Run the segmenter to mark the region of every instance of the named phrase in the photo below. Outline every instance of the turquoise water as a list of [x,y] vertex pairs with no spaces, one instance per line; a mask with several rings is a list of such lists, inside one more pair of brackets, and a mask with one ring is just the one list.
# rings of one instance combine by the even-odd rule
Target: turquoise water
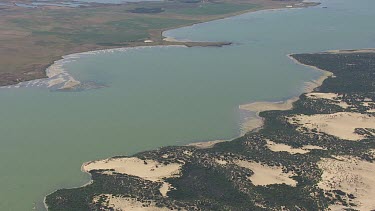
[[262,100],[278,101],[297,95],[301,92],[303,83],[318,77],[319,72],[295,64],[285,55],[289,53],[322,51],[332,49],[364,48],[375,47],[374,7],[375,2],[371,0],[330,0],[323,3],[328,9],[319,7],[300,9],[257,12],[170,31],[164,34],[180,39],[219,41],[232,41],[234,45],[220,48],[153,47],[85,55],[66,64],[65,68],[77,79],[106,85],[108,87],[78,92],[52,92],[44,88],[22,88],[0,89],[1,108],[0,119],[0,167],[2,171],[0,175],[0,210],[30,210],[34,207],[41,209],[43,197],[58,188],[78,186],[88,181],[88,176],[79,171],[82,162],[117,155],[128,155],[141,151],[168,145],[181,145],[197,141],[238,136],[240,119],[238,109],[239,104]]

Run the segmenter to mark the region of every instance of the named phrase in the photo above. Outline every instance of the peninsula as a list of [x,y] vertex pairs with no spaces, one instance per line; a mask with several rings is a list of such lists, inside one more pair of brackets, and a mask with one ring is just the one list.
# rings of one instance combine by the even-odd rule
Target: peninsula
[[73,1],[53,1],[43,2],[31,0],[4,0],[0,5],[0,61],[0,86],[11,85],[26,81],[47,77],[46,70],[53,62],[59,60],[65,55],[90,51],[123,47],[167,45],[206,46],[220,46],[230,44],[226,42],[177,42],[163,38],[162,34],[164,30],[232,16],[251,11],[280,8],[301,7],[316,5],[315,3],[304,3],[300,0],[290,0],[286,1],[280,0],[226,0],[212,1],[190,0],[152,1],[129,2],[121,4],[81,3]]

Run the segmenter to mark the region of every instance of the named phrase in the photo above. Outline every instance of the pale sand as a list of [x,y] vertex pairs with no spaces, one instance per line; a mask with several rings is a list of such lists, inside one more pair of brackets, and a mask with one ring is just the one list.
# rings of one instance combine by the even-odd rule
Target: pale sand
[[311,145],[306,145],[302,147],[302,149],[309,150],[316,150],[314,149],[319,150],[327,150],[324,148],[319,146]]
[[180,41],[172,37],[167,37],[163,38],[164,41],[171,42],[183,42],[181,41]]
[[285,101],[277,102],[256,102],[248,104],[240,105],[239,107],[240,109],[250,111],[259,113],[263,111],[270,110],[288,110],[292,108],[292,103],[299,99],[297,98],[299,97],[295,97]]
[[110,174],[114,173],[108,169],[114,169],[114,172],[124,174],[135,176],[139,177],[143,179],[155,182],[163,182],[163,183],[159,190],[163,197],[167,197],[167,193],[172,187],[171,185],[163,180],[166,178],[176,177],[180,175],[180,170],[183,164],[173,163],[166,165],[153,160],[142,160],[138,158],[134,157],[128,158],[111,158],[103,160],[95,161],[84,163],[82,167],[82,171],[87,172],[94,170],[109,170],[102,173],[105,174]]
[[212,141],[202,142],[191,143],[185,146],[193,146],[197,148],[204,149],[208,148],[212,148],[215,144],[228,141],[229,140],[216,140]]
[[324,99],[328,100],[333,104],[337,105],[345,109],[346,108],[350,107],[350,105],[345,102],[340,100],[340,96],[338,94],[334,93],[323,93],[311,92],[313,93],[308,93],[307,92],[306,97],[313,99]]
[[215,159],[215,162],[221,165],[226,165],[228,162],[225,160],[219,159]]
[[297,184],[297,182],[289,177],[293,176],[293,174],[291,173],[283,173],[281,167],[275,167],[277,166],[272,167],[270,166],[264,165],[254,162],[239,160],[238,159],[235,163],[239,166],[252,170],[254,173],[253,175],[249,177],[249,178],[254,185],[260,185],[262,186],[274,184],[284,184],[289,185],[295,187]]
[[266,140],[267,144],[266,145],[271,151],[278,152],[287,152],[291,154],[304,154],[308,153],[312,150],[325,150],[325,149],[319,146],[310,145],[306,145],[301,148],[292,148],[291,146],[284,144],[276,143],[272,141],[268,140]]
[[183,164],[173,163],[165,165],[153,160],[145,160],[145,161],[135,157],[131,157],[129,158],[111,158],[103,160],[89,162],[84,164],[81,168],[86,172],[93,170],[99,170],[114,169],[114,172],[136,176],[142,178],[146,180],[155,181],[163,181],[163,178],[175,177],[180,175],[180,169]]
[[240,126],[240,136],[242,136],[251,131],[253,131],[259,128],[263,125],[263,119],[261,118],[257,115],[255,118],[253,117],[244,118],[243,122]]
[[62,90],[66,89],[70,89],[74,88],[80,84],[80,82],[72,78],[70,79],[60,88],[58,88]]
[[47,67],[46,74],[48,78],[52,78],[58,75],[64,74],[65,72],[61,64],[58,63],[58,61],[56,62],[49,67],[48,68]]
[[163,182],[163,183],[159,190],[163,197],[168,197],[167,194],[170,190],[172,188],[171,184],[167,183],[168,182]]
[[[334,190],[340,190],[345,192],[348,194],[352,194],[356,197],[353,201],[357,206],[352,208],[360,210],[371,210],[375,209],[375,202],[374,198],[375,194],[375,163],[372,163],[357,159],[357,158],[346,156],[345,157],[341,156],[342,157],[336,157],[336,159],[330,158],[324,158],[320,161],[318,163],[319,168],[321,168],[323,172],[322,177],[322,181],[317,184],[322,189],[327,191]],[[336,205],[330,207],[333,210],[342,210],[347,207]]]
[[267,144],[266,145],[271,151],[278,152],[284,151],[289,153],[291,154],[295,154],[299,153],[300,154],[304,154],[309,152],[309,150],[305,150],[300,148],[292,148],[291,146],[284,144],[277,143],[267,140],[266,139]]
[[111,194],[102,194],[97,196],[93,197],[93,202],[94,204],[98,203],[100,198],[104,196],[106,199],[101,203],[103,207],[104,206],[109,207],[116,211],[120,211],[124,210],[129,211],[164,211],[171,210],[165,207],[156,207],[155,203],[153,202],[149,202],[149,204],[144,203],[140,202],[135,199],[128,197],[123,197],[115,196]]
[[339,113],[329,114],[303,115],[292,116],[288,118],[288,121],[293,124],[299,124],[298,128],[302,131],[301,128],[304,127],[311,131],[315,129],[320,133],[324,133],[338,137],[342,139],[350,140],[355,141],[360,140],[366,138],[365,136],[354,133],[356,128],[370,128],[375,129],[375,116],[351,112],[337,112]]
[[258,128],[262,127],[263,123],[263,120],[259,115],[260,112],[270,110],[288,110],[293,108],[292,103],[299,99],[297,98],[299,97],[295,97],[285,101],[275,102],[257,102],[246,104],[240,105],[238,109],[257,113],[256,114],[256,117],[251,118],[245,118],[244,121],[241,125],[240,132],[241,130],[241,135],[243,135]]
[[[262,127],[263,123],[263,119],[259,117],[259,113],[263,111],[274,110],[288,110],[293,108],[293,103],[299,99],[299,97],[294,97],[285,101],[273,102],[256,102],[247,104],[239,105],[239,109],[256,113],[256,118],[244,118],[244,122],[241,126],[241,136],[249,132],[258,128]],[[322,76],[315,80],[310,81],[305,83],[304,90],[305,94],[311,92],[316,88],[322,85],[323,81],[327,78],[333,76],[333,73],[325,70],[320,69],[314,66],[308,65],[301,63],[297,60],[292,57],[291,54],[286,55],[293,61],[297,64],[305,66],[322,72]],[[346,105],[341,105],[344,106]]]
[[51,87],[56,85],[61,84],[65,82],[65,79],[61,77],[57,77],[59,78],[49,80],[48,83],[48,87]]
[[334,100],[338,100],[340,96],[338,94],[334,93],[325,93],[313,92],[311,93],[307,93],[306,96],[313,99],[323,99]]

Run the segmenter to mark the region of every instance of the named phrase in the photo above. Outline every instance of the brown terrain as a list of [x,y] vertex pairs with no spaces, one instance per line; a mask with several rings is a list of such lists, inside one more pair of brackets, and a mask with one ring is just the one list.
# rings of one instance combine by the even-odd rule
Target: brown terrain
[[37,8],[26,8],[18,6],[14,3],[21,3],[30,4],[33,0],[5,0],[0,7],[0,86],[15,84],[19,82],[46,77],[45,69],[56,60],[60,59],[63,55],[94,50],[122,47],[127,47],[147,45],[168,45],[183,44],[189,46],[222,46],[230,43],[199,43],[189,42],[181,43],[163,40],[162,34],[164,30],[222,18],[254,10],[294,7],[300,7],[312,5],[298,0],[283,1],[267,0],[246,0],[192,1],[174,1],[129,3],[116,5],[112,4],[89,4],[79,7],[38,6]]

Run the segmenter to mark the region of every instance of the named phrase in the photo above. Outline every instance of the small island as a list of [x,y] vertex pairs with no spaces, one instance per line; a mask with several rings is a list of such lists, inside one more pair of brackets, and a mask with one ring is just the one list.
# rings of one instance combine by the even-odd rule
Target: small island
[[219,141],[208,144],[163,147],[155,150],[138,153],[130,157],[120,156],[84,163],[81,170],[91,174],[92,182],[80,188],[58,190],[45,198],[45,203],[49,210],[207,210],[324,210],[328,209],[337,210],[375,210],[375,203],[372,199],[375,194],[375,92],[375,50],[369,48],[363,50],[344,50],[310,54],[291,54],[291,58],[300,64],[314,67],[328,72],[321,81],[315,82],[315,89],[303,94],[289,106],[284,104],[280,106],[267,106],[271,110],[259,111],[259,117],[262,118],[263,126],[231,141]]

